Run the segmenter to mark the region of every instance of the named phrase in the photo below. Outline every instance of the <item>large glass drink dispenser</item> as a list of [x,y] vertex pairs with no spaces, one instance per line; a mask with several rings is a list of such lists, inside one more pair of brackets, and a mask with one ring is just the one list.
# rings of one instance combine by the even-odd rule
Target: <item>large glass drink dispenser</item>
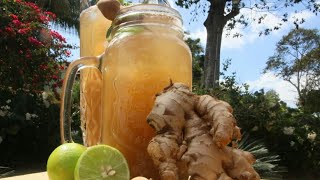
[[[84,144],[89,146],[97,144],[100,136],[101,128],[100,124],[101,122],[101,98],[101,94],[102,78],[101,74],[98,69],[88,68],[86,69],[82,69],[80,75],[80,108],[81,126],[83,134],[83,138]],[[107,46],[106,34],[112,22],[105,18],[100,11],[97,6],[98,5],[89,6],[89,2],[86,0],[81,0],[81,7],[82,11],[80,15],[80,57],[91,56],[98,56],[104,53],[104,51]]]

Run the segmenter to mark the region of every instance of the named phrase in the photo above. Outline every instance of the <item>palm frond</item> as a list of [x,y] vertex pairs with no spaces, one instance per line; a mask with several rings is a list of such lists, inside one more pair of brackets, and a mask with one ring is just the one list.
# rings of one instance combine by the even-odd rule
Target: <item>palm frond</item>
[[13,173],[14,173],[14,170],[13,169],[8,167],[0,166],[0,178],[8,177],[9,176]]
[[276,155],[270,152],[269,152],[268,148],[264,145],[263,139],[254,139],[250,138],[249,134],[245,133],[243,133],[243,135],[242,139],[238,144],[238,148],[249,152],[255,156],[256,160],[255,164],[252,165],[261,177],[263,179],[275,180],[282,179],[283,175],[287,172],[287,168],[283,166],[280,166],[279,164],[281,160],[279,155]]
[[61,27],[66,28],[74,28],[78,30],[79,26],[80,6],[80,1],[78,0],[25,0],[28,1],[33,2],[37,4],[39,6],[47,11],[48,11],[52,12],[56,14],[57,18],[54,23],[59,24]]

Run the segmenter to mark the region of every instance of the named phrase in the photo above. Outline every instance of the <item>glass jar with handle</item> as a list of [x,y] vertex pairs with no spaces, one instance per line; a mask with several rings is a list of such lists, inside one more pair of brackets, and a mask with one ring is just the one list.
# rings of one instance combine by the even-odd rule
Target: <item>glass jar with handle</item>
[[181,16],[177,11],[167,6],[154,4],[142,4],[128,7],[121,9],[114,21],[111,33],[111,40],[103,55],[99,57],[84,57],[72,62],[69,66],[67,70],[63,87],[61,114],[61,135],[67,141],[71,141],[70,132],[70,116],[71,96],[72,86],[76,72],[81,68],[90,67],[98,69],[102,76],[101,99],[101,107],[102,120],[100,125],[101,129],[101,135],[98,140],[101,143],[110,145],[120,150],[125,156],[128,161],[132,177],[139,176],[143,176],[154,179],[158,179],[158,173],[154,167],[151,159],[147,153],[147,147],[149,142],[154,135],[154,130],[147,124],[146,117],[152,108],[155,98],[156,93],[160,92],[172,82],[183,82],[191,87],[192,83],[192,60],[190,51],[187,45],[183,40],[183,33]]

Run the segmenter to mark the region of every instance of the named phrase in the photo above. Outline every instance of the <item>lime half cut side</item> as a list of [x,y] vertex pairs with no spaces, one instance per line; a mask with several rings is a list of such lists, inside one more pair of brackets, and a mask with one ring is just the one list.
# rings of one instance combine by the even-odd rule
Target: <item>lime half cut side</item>
[[76,165],[75,172],[74,171],[75,180],[130,180],[130,174],[128,164],[125,158],[122,153],[118,150],[110,146],[106,145],[97,145],[88,148],[80,157]]

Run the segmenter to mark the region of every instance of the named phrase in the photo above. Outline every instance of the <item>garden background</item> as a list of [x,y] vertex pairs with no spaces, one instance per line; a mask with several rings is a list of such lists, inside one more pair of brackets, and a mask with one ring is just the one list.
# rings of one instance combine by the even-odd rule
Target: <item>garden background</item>
[[[35,171],[44,171],[47,159],[52,150],[60,144],[59,124],[60,92],[64,72],[70,61],[71,52],[78,48],[79,44],[70,44],[56,29],[64,29],[73,31],[70,37],[77,38],[77,33],[79,10],[79,4],[71,0],[62,1],[68,2],[69,14],[59,10],[58,4],[48,4],[48,1],[1,0],[0,5],[0,169],[0,177]],[[320,35],[317,29],[301,28],[301,21],[297,21],[295,27],[277,40],[274,52],[267,60],[256,60],[265,62],[264,73],[272,72],[279,78],[290,83],[296,91],[297,97],[294,106],[289,105],[280,98],[277,91],[268,89],[261,89],[253,91],[247,83],[238,82],[238,74],[233,71],[232,59],[222,59],[219,73],[220,79],[217,84],[209,86],[205,85],[207,50],[199,37],[187,35],[185,39],[192,51],[193,57],[193,91],[199,94],[210,94],[230,103],[234,109],[234,114],[245,135],[239,147],[249,150],[256,155],[258,163],[255,167],[266,177],[270,179],[318,179],[320,167],[320,141],[318,136],[320,124]],[[74,87],[73,126],[73,136],[77,142],[81,142],[81,138],[79,114],[79,83]],[[311,1],[285,1],[292,7],[299,3],[311,3],[309,10],[306,5],[306,10],[316,14],[319,10],[319,2]],[[177,5],[191,11],[195,1],[176,1]],[[208,6],[199,1],[198,3],[208,10]],[[261,1],[261,6],[267,7],[266,1]],[[233,1],[224,1],[234,7]],[[290,53],[298,53],[298,56],[291,57]],[[215,1],[208,2],[215,6]]]

